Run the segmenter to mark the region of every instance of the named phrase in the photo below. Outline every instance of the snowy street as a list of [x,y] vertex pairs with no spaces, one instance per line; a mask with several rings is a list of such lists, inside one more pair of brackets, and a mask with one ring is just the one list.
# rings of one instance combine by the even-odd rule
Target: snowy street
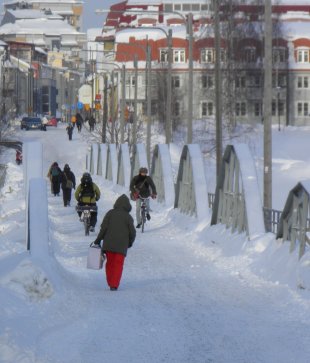
[[[71,207],[64,208],[62,198],[50,194],[50,184],[47,178],[49,213],[50,260],[37,267],[25,249],[25,208],[23,190],[23,167],[14,164],[14,150],[7,150],[6,157],[9,161],[9,174],[0,198],[0,363],[160,363],[308,363],[310,359],[310,285],[299,288],[290,282],[295,270],[292,265],[297,262],[297,254],[289,255],[288,246],[281,245],[271,234],[249,243],[245,235],[233,234],[222,225],[204,228],[201,232],[195,219],[173,210],[167,210],[157,202],[151,201],[152,217],[143,235],[138,229],[135,243],[128,252],[120,287],[117,292],[109,291],[103,271],[86,270],[87,247],[96,237],[104,214],[111,209],[118,195],[129,192],[97,176],[92,176],[102,193],[98,205],[99,211],[96,232],[85,238],[83,227],[76,214],[74,196],[72,196]],[[67,138],[65,125],[56,128],[50,127],[47,132],[34,131],[20,132],[22,142],[37,140],[42,141],[45,176],[52,162],[57,161],[61,168],[68,162],[79,183],[84,170],[87,147],[85,130],[79,135],[75,129],[71,143]],[[304,256],[306,279],[310,280],[309,253]],[[43,264],[50,264],[54,275],[46,280]],[[134,203],[131,214],[135,218]],[[282,264],[286,260],[290,266]]]

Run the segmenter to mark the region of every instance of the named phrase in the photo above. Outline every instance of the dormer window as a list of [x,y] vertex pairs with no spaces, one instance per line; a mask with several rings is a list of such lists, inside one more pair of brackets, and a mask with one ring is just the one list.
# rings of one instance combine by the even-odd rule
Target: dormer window
[[302,63],[309,63],[309,49],[299,49],[297,52],[297,62]]

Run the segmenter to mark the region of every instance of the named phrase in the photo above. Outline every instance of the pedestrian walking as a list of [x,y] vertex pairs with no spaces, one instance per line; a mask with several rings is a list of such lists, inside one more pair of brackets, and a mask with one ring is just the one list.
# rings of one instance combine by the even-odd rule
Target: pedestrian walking
[[71,123],[67,126],[66,130],[68,135],[68,137],[70,141],[72,140],[73,130],[73,126]]
[[127,249],[132,247],[134,241],[136,236],[136,232],[133,219],[130,213],[132,207],[131,206],[129,198],[123,193],[116,201],[113,208],[106,213],[102,222],[99,234],[93,244],[98,245],[103,240],[101,248],[102,252],[106,255],[106,263],[105,267],[107,283],[111,291],[117,290],[119,286],[123,271],[124,261],[127,254]]
[[62,172],[57,162],[54,162],[51,166],[47,174],[47,177],[50,179],[51,183],[51,193],[55,195],[53,196],[59,196],[60,190],[60,186],[62,179]]
[[96,121],[93,115],[91,115],[88,122],[89,123],[90,131],[94,131],[94,128]]
[[71,170],[69,165],[65,163],[64,169],[62,175],[62,185],[63,199],[64,205],[65,207],[70,206],[71,199],[72,189],[75,189],[76,185],[76,181],[74,173]]

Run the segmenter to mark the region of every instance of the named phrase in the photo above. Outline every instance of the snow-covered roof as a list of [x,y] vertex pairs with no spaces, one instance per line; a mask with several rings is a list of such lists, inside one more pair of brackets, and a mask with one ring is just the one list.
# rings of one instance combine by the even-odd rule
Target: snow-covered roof
[[286,38],[294,39],[303,38],[310,38],[310,21],[288,21],[286,22],[282,22],[281,27],[281,31],[283,34],[285,39]]
[[13,24],[5,24],[0,27],[0,34],[45,34],[49,35],[72,34],[83,34],[76,31],[76,29],[70,25],[65,21],[53,19],[23,19],[17,21]]
[[26,19],[45,18],[51,18],[60,19],[61,21],[62,17],[60,15],[54,14],[47,14],[43,11],[30,9],[24,9],[14,10],[11,9],[7,10],[7,12],[12,14],[16,19]]
[[[129,37],[134,37],[138,40],[142,40],[147,38],[154,40],[164,39],[168,37],[164,33],[168,34],[168,27],[162,26],[160,28],[156,28],[152,29],[148,27],[142,27],[136,28],[129,28],[121,30],[116,32],[115,37],[116,42],[129,42]],[[186,27],[182,25],[179,26],[171,27],[172,31],[172,36],[175,38],[179,38],[186,39]]]

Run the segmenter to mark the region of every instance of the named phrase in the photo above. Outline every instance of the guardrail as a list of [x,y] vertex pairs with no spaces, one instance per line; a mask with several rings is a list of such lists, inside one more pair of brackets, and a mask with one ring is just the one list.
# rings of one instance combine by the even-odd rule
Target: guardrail
[[0,164],[0,188],[2,188],[4,186],[5,182],[6,174],[7,170],[7,166],[4,164]]

